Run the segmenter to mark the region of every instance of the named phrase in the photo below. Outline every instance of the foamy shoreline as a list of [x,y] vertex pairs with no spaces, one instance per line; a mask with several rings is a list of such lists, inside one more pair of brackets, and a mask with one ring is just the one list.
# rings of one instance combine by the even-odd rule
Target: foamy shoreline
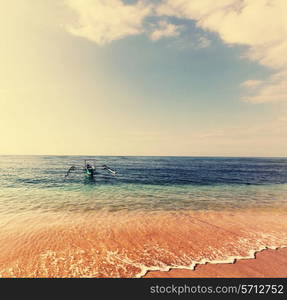
[[[35,212],[12,218],[7,215],[7,221],[1,220],[3,229],[0,233],[0,276],[7,277],[114,277],[166,277],[215,276],[222,266],[237,266],[242,261],[258,261],[254,257],[256,252],[260,258],[265,252],[258,253],[266,248],[273,249],[287,247],[287,211],[184,211],[172,212],[168,211],[148,212],[141,211],[135,212],[104,212],[98,211],[85,214],[80,213],[58,214]],[[214,274],[207,271],[201,275],[197,275],[200,268],[208,269],[213,268]],[[233,277],[232,273],[228,270],[222,273],[222,277]],[[241,277],[250,275],[246,270],[240,273]],[[287,259],[280,264],[287,269]],[[266,271],[263,270],[255,274],[267,275]],[[276,261],[278,253],[271,259]],[[266,250],[267,253],[280,250]],[[261,267],[268,264],[264,262]]]
[[283,246],[278,248],[270,247],[258,251],[254,251],[254,257],[238,257],[229,262],[228,261],[216,262],[215,261],[194,263],[196,264],[192,267],[188,268],[171,268],[168,270],[149,271],[142,277],[147,278],[224,278],[243,278],[241,277],[249,278],[250,277],[287,278],[287,246]]

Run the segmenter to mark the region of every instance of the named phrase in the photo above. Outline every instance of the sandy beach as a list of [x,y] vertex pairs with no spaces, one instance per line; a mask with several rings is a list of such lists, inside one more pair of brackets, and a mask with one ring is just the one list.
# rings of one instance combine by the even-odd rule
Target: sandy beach
[[178,269],[173,269],[166,272],[154,271],[148,272],[145,276],[145,278],[243,278],[253,278],[251,277],[259,278],[263,277],[272,278],[287,278],[287,248],[281,248],[274,250],[269,249],[256,253],[254,259],[245,259],[237,260],[233,263],[213,264],[208,263],[204,265],[197,265],[194,270]]
[[[287,277],[287,0],[81,0],[0,0],[1,43],[0,48],[0,278],[141,278],[146,284],[151,277],[228,277]],[[154,297],[153,289],[145,291]]]
[[[141,277],[210,277],[285,276],[287,267],[286,249],[259,252],[267,247],[272,249],[287,246],[287,215],[285,211],[189,211],[169,212],[165,211],[151,212],[112,212],[105,211],[82,214],[73,213],[62,215],[49,213],[45,214],[28,213],[16,217],[6,216],[1,219],[0,250],[0,273],[2,277]],[[252,259],[258,250],[257,259]],[[229,263],[238,260],[234,265]],[[212,263],[207,265],[199,264]]]

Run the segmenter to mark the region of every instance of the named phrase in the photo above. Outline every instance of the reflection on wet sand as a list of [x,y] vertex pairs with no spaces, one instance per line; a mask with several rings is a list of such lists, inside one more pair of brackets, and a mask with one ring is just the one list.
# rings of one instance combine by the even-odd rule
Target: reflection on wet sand
[[253,257],[255,251],[259,251],[267,247],[282,247],[287,245],[287,211],[253,211],[231,211],[217,212],[213,211],[143,212],[111,212],[105,211],[85,213],[43,213],[27,212],[15,216],[7,214],[2,216],[0,223],[0,275],[4,277],[142,277],[150,270],[161,270],[166,271],[172,268],[193,269],[195,265],[208,262],[217,263],[229,262],[239,258]]

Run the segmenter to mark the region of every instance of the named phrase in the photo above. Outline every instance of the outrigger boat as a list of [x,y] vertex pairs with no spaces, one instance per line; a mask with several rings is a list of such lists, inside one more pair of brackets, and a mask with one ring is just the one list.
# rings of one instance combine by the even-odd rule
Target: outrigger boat
[[78,171],[85,173],[86,175],[89,179],[94,179],[96,174],[98,174],[97,171],[98,170],[103,170],[108,172],[113,175],[116,175],[117,173],[117,172],[106,165],[96,166],[96,160],[94,159],[90,159],[88,160],[84,160],[84,166],[78,166],[74,165],[70,167],[65,176],[66,179],[73,171],[77,172]]

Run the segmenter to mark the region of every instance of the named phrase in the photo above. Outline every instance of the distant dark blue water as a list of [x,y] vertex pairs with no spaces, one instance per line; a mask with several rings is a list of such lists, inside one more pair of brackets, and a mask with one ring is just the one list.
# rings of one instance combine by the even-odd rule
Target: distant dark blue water
[[[109,157],[49,156],[0,156],[0,212],[34,210],[96,210],[100,209],[117,210],[125,209],[154,210],[203,209],[231,209],[257,207],[273,208],[286,206],[287,178],[287,158],[229,158],[195,157]],[[95,181],[88,180],[82,172],[73,173],[65,180],[64,176],[71,165],[83,165],[83,159],[94,158],[99,165],[106,164],[116,170],[118,174],[114,176],[104,171],[97,175]]]

